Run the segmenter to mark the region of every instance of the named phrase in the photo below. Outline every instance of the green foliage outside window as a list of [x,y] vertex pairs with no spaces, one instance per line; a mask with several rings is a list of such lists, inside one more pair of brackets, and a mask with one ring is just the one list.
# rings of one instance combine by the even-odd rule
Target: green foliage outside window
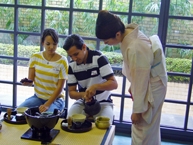
[[[89,36],[94,37],[95,35],[94,30],[95,32],[95,25],[96,17],[97,13],[95,14],[88,12],[81,12],[81,15],[74,11],[73,14],[73,30],[72,28],[73,33],[77,33],[85,36]],[[19,23],[18,21],[20,31],[35,32],[40,32],[41,18],[41,11],[36,9],[28,8],[23,9],[24,8],[18,8],[23,10],[19,12]],[[69,18],[69,12],[60,10],[46,10],[46,27],[52,27],[58,30],[59,34],[68,34],[69,30],[69,22],[68,24]],[[141,12],[142,13],[148,13],[159,14],[161,5],[161,0],[145,0],[141,1],[137,0],[133,0],[132,11],[137,13]],[[192,7],[191,3],[187,0],[171,0],[170,9],[170,15],[192,16]],[[7,7],[0,7],[0,14],[2,18],[0,21],[0,28],[8,30],[14,30],[14,24],[13,26],[14,18],[14,12],[13,8]],[[103,0],[103,8],[111,11],[124,12],[129,12],[129,1],[125,0]],[[74,0],[74,6],[75,8],[96,10],[99,9],[99,1],[85,0]],[[141,25],[140,29],[145,32],[146,28],[143,24],[147,21],[145,17],[140,17],[134,16],[136,17],[132,17],[132,22],[135,22]],[[20,0],[18,4],[25,4],[35,6],[41,6],[42,1],[38,0]],[[148,32],[144,33],[150,35],[157,32],[158,19],[152,19],[151,21],[153,22],[155,27],[150,30],[153,32]],[[120,16],[125,24],[128,22],[128,15],[124,15],[126,14]],[[53,0],[51,1],[47,1],[46,6],[53,6],[51,2],[55,2]],[[2,0],[2,3],[13,3],[13,1],[9,0]],[[30,22],[30,25],[26,24],[26,20]],[[18,39],[24,41],[25,37],[21,39]],[[65,0],[69,3],[71,1]],[[169,26],[170,28],[170,23]]]
[[[166,58],[166,64],[168,73],[169,72],[176,72],[185,73],[189,74],[191,70],[191,63],[192,63],[190,59],[172,58]],[[114,52],[110,52],[102,51],[103,54],[107,57],[109,61],[112,66],[116,66],[121,67],[122,65],[123,58],[121,53]],[[18,56],[23,56],[27,58],[28,58],[33,54],[39,52],[39,46],[30,46],[18,45]],[[13,54],[13,45],[7,44],[1,44],[0,42],[0,55],[5,55],[12,56]],[[180,82],[187,83],[189,82],[189,78],[185,77],[175,76],[169,76],[168,79],[169,82]],[[13,61],[10,59],[0,59],[0,64],[11,65],[13,64]],[[64,49],[59,47],[58,46],[57,51],[58,53],[64,56],[68,56],[67,55]],[[26,61],[20,61],[18,60],[17,64],[20,66],[27,66],[28,62]],[[117,71],[115,71],[115,74],[118,75],[122,75],[121,70]]]
[[[97,12],[95,13],[87,11],[83,12],[78,12],[74,10],[73,13],[72,29],[72,33],[76,33],[82,36],[95,37],[95,25],[97,14]],[[42,10],[34,8],[19,8],[18,26],[19,31],[30,32],[40,32],[41,24],[41,14]],[[69,35],[69,10],[51,10],[45,9],[45,27],[51,27],[57,30],[60,34]],[[132,12],[138,13],[157,14],[159,15],[161,6],[161,0],[133,0],[132,8]],[[176,16],[192,16],[193,12],[192,5],[189,0],[171,0],[170,4],[169,15]],[[126,24],[128,21],[128,14],[126,14],[129,10],[129,1],[125,0],[103,0],[102,8],[112,11],[121,12],[127,12],[120,15],[121,20]],[[149,19],[148,17],[140,16],[132,16],[132,22],[135,22],[139,24],[142,31],[149,36],[157,33],[158,24],[159,18],[153,18]],[[1,17],[0,24],[0,29],[10,30],[13,31],[14,29],[14,7],[0,7],[0,13]],[[74,8],[78,9],[93,10],[99,10],[99,1],[85,0],[74,0]],[[177,49],[178,58],[183,58],[192,59],[192,50]],[[100,45],[100,50],[106,52],[119,52],[119,46],[112,46],[104,45],[102,42]],[[180,25],[175,26],[177,31],[181,30],[182,26],[186,27],[188,32],[193,32],[192,27],[188,27],[191,23],[188,21],[178,21]],[[31,0],[25,1],[20,0],[18,4],[23,4],[35,6],[41,6],[42,2],[41,0]],[[170,18],[168,25],[168,37],[175,32],[172,26],[177,22]],[[24,44],[26,38],[27,39],[28,35],[18,35],[18,44]],[[26,54],[29,55],[36,50],[35,46],[28,49],[32,50],[24,54],[20,55],[26,57]],[[14,4],[14,0],[2,0],[0,3],[10,4]],[[188,42],[179,39],[177,44],[192,45]],[[50,0],[46,2],[46,6],[51,7],[55,6],[51,4],[54,0]],[[171,49],[167,49],[167,57],[173,57],[171,53]],[[91,46],[96,49],[96,44],[92,42],[86,45]],[[117,63],[114,58],[110,58],[110,62]],[[10,34],[12,39],[9,44],[13,44],[13,34]],[[8,54],[13,53],[13,49],[7,52]],[[145,23],[151,21],[152,28],[149,24]],[[39,51],[39,44],[36,44],[38,49]],[[66,0],[69,4],[71,0]],[[36,45],[32,43],[28,45]],[[0,42],[1,44],[6,42]],[[149,26],[149,31],[147,26]],[[110,55],[114,56],[113,54]]]

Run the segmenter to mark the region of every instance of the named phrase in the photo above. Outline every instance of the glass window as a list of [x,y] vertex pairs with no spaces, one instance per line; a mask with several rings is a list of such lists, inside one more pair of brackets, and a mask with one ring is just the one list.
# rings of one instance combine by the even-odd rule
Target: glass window
[[46,0],[46,6],[51,7],[66,7],[64,8],[68,7],[66,8],[70,7],[70,0]]
[[128,121],[131,122],[131,117],[133,104],[132,100],[129,98],[125,98],[124,101],[124,108],[123,112],[124,110],[123,114],[124,112],[123,119],[124,121]]
[[132,16],[132,22],[138,24],[139,26],[139,30],[143,32],[144,34],[148,36],[153,36],[151,35],[157,34],[158,30],[158,27],[159,19],[155,18],[148,17],[138,16]]
[[[169,81],[167,85],[167,90],[166,99],[175,100],[181,101],[185,101],[186,102],[187,100],[189,85],[188,83],[182,83],[184,82],[180,83],[178,81],[180,80],[177,78],[180,78],[179,76],[173,76],[168,76],[168,79]],[[174,82],[173,83],[171,79],[173,79],[173,81],[175,80],[175,77],[176,77],[177,82]],[[182,78],[180,79],[184,79],[184,77],[181,77]],[[188,77],[187,79],[189,80]]]
[[175,48],[167,47],[165,53],[166,57],[169,58],[174,58],[189,59],[186,61],[190,60],[189,61],[191,64],[191,60],[193,55],[193,50],[191,49],[177,48]]
[[96,41],[94,40],[84,40],[85,44],[92,50],[96,50]]
[[170,103],[166,103],[166,101],[163,105],[162,110],[161,121],[161,125],[182,128],[184,127],[184,118],[186,109],[186,105],[176,104]]
[[48,28],[48,27],[56,29],[58,32],[59,33],[63,35],[67,35],[69,32],[69,12],[65,11],[55,10],[46,10],[45,25],[46,28]]
[[[188,50],[182,49],[172,49],[168,48],[166,49],[166,53],[167,59],[166,57],[166,62],[167,66],[166,64],[167,70],[169,72],[178,72],[190,74],[191,71],[192,61],[191,57],[192,53],[192,49],[188,54]],[[184,79],[180,81],[183,81],[184,80],[184,82],[189,82],[188,78],[184,78]],[[184,50],[186,51],[183,51]]]
[[118,76],[115,72],[115,76],[118,83],[118,88],[114,90],[112,90],[112,94],[113,93],[121,94],[122,92],[122,88],[123,90],[122,86],[123,78],[122,76]]
[[24,57],[29,58],[31,55],[40,51],[40,38],[39,36],[29,35],[25,35],[19,34],[18,37],[18,44],[21,44],[19,45],[18,46],[18,57]]
[[74,8],[84,9],[88,9],[93,10],[99,9],[99,1],[97,0],[74,0]]
[[112,65],[110,66],[118,67],[122,67],[122,63],[123,59],[122,54],[118,51],[120,50],[115,50],[117,49],[116,46],[111,46],[103,44],[101,45],[100,46],[100,51],[102,51],[102,53],[106,56],[107,56],[108,59],[110,64]]
[[192,23],[193,25],[192,21],[188,20],[171,19],[169,19],[168,25],[167,42],[167,43],[171,44],[186,45],[190,45],[192,46],[193,44],[193,40],[192,42],[193,36],[193,30]]
[[126,24],[128,24],[128,15],[118,15],[123,23]]
[[192,86],[191,97],[191,101],[193,104],[193,88]]
[[95,37],[95,26],[97,15],[96,13],[80,12],[74,12],[73,15],[73,24],[72,33],[78,34],[82,36],[87,36],[85,37],[91,36]]
[[111,11],[126,12],[130,11],[129,10],[129,0],[103,0],[103,9]]
[[102,41],[100,41],[100,48],[98,48],[102,51],[110,52],[114,52],[121,53],[120,50],[120,45],[108,45],[106,44]]
[[161,4],[161,0],[133,0],[132,11],[134,12],[143,13],[158,14],[160,13]]
[[[64,49],[63,48],[64,43],[65,39],[66,38],[60,38],[59,36],[59,41],[57,50],[56,51],[63,53],[61,54],[66,56],[67,55]],[[61,52],[62,50],[64,52]]]
[[41,6],[42,4],[42,0],[18,0],[18,4],[24,5],[28,5]]
[[[18,95],[17,100],[17,106],[21,104],[23,101],[24,103],[24,100],[34,95],[34,87],[33,87],[18,85],[17,88],[17,97]],[[23,74],[23,78],[27,76],[28,72],[26,72]]]
[[188,129],[193,129],[193,106],[191,104],[190,108],[188,120]]
[[[1,95],[0,99],[1,105],[5,105],[12,106],[13,98],[13,85],[11,84],[0,83],[0,97]],[[1,74],[0,78],[2,76]]]
[[192,6],[192,1],[188,0],[171,0],[170,2],[170,6],[169,13],[170,15],[179,16],[192,16],[193,12],[192,9],[193,11]]
[[57,47],[56,52],[63,56],[66,56],[67,58],[67,53],[66,52],[63,48],[63,46],[65,38],[59,38],[58,49]]
[[24,45],[27,46],[33,45],[38,46],[40,45],[40,37],[35,35],[29,35],[19,34],[18,37],[18,44]]
[[[170,0],[170,6],[162,7],[164,9],[160,9],[163,0],[132,0],[131,4],[129,0],[76,0],[72,1],[68,0],[20,0],[16,1],[12,0],[1,0],[0,13],[0,68],[1,72],[0,79],[0,97],[1,104],[9,106],[13,106],[13,104],[19,105],[27,98],[34,94],[34,88],[23,86],[19,84],[21,79],[28,76],[28,63],[31,55],[42,50],[41,49],[40,36],[43,28],[53,28],[57,30],[60,37],[58,47],[56,51],[63,56],[67,56],[66,51],[62,48],[63,46],[66,35],[74,33],[84,37],[86,45],[92,50],[99,49],[109,60],[111,66],[121,68],[123,59],[119,45],[113,46],[106,45],[95,37],[95,25],[99,9],[106,9],[116,14],[120,17],[124,24],[131,22],[139,24],[139,29],[148,36],[160,33],[162,39],[167,32],[167,40],[163,39],[164,48],[166,43],[165,51],[167,67],[167,71],[169,72],[166,99],[171,101],[170,103],[164,103],[162,112],[161,125],[183,128],[185,132],[184,121],[186,117],[188,118],[188,129],[193,129],[192,123],[193,117],[193,108],[192,103],[190,107],[189,117],[186,116],[187,106],[188,93],[191,92],[191,103],[193,102],[193,97],[192,88],[190,88],[190,76],[180,76],[176,74],[180,73],[191,74],[192,60],[193,52],[192,48],[193,44],[192,39],[193,34],[192,21],[186,19],[192,19],[192,1],[176,0]],[[122,74],[121,70],[114,70],[115,76],[119,84],[117,89],[112,91],[113,95],[114,111],[116,120],[123,119],[124,121],[131,122],[130,115],[131,117],[133,103],[131,98],[125,97],[130,95],[128,91],[131,83],[126,79],[125,87],[122,86],[125,79]],[[75,100],[69,98],[69,107],[73,104]],[[159,21],[164,22],[168,21],[168,23],[161,26],[159,25]],[[169,8],[169,18],[162,10],[168,12],[167,8]],[[163,29],[162,32],[157,31],[166,26],[167,30]],[[179,104],[172,102],[173,101],[179,101],[179,103],[187,103],[187,104]],[[13,102],[13,97],[16,97],[16,102]],[[16,94],[12,94],[15,89]],[[121,112],[121,107],[123,107],[123,112]],[[16,79],[17,83],[12,81]],[[100,41],[98,49],[98,48],[98,41]],[[13,53],[17,51],[17,55]],[[4,82],[9,81],[9,84]],[[74,5],[70,7],[72,3]],[[184,46],[189,46],[188,48]],[[175,75],[171,73],[176,73]]]
[[125,94],[131,95],[129,93],[129,89],[131,84],[128,80],[127,78],[126,81]]
[[1,71],[0,80],[9,81],[11,81],[12,83],[13,79],[13,60],[11,59],[6,59],[0,58],[0,69]]
[[0,31],[0,55],[7,56],[13,56],[14,51],[13,40],[14,42],[13,38],[13,34],[7,33],[1,33]]
[[120,109],[121,103],[121,99],[122,98],[118,97],[111,96],[111,100],[112,99],[114,104],[113,109],[115,117],[114,119],[117,120],[119,120],[120,116]]
[[26,77],[27,79],[28,77],[28,68],[29,70],[28,66],[28,62],[30,61],[26,61],[18,60],[17,63],[18,64],[17,67],[17,82],[18,82],[22,81],[20,80]]
[[19,8],[19,12],[18,27],[19,31],[35,32],[40,32],[41,24],[41,10],[37,9],[27,8]]
[[14,4],[14,1],[16,0],[1,0],[0,3],[7,4]]
[[14,30],[14,8],[8,7],[0,7],[0,17],[1,15],[0,24],[0,29],[9,30]]

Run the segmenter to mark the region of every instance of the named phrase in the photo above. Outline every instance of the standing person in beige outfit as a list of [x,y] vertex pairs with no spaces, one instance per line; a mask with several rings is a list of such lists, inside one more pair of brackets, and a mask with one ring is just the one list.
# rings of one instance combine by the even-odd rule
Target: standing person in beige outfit
[[163,52],[161,43],[157,34],[149,38],[145,35],[138,29],[138,25],[133,23],[125,26],[122,22],[119,17],[105,10],[99,12],[96,23],[96,34],[97,38],[103,40],[105,44],[112,45],[120,44],[120,48],[123,56],[123,73],[131,83],[129,90],[129,92],[132,96],[133,100],[133,108],[131,117],[132,125],[132,145],[161,145],[160,130],[160,122],[162,106],[165,98],[167,85],[167,74],[165,64],[165,57]]

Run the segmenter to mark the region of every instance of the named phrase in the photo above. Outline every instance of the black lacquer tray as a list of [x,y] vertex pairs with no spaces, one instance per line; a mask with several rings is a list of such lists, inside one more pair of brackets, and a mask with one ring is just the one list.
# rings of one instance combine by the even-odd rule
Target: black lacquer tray
[[70,128],[67,126],[63,125],[63,123],[67,123],[67,120],[65,119],[61,121],[61,128],[66,131],[68,132],[77,133],[81,133],[90,131],[92,128],[92,123],[90,121],[86,120],[85,121],[82,125],[82,126],[77,128],[75,124],[73,122],[72,125]]
[[17,111],[13,111],[12,110],[10,119],[9,121],[7,113],[4,114],[4,118],[3,118],[5,122],[12,124],[27,124],[26,120],[24,115],[20,116],[18,116]]

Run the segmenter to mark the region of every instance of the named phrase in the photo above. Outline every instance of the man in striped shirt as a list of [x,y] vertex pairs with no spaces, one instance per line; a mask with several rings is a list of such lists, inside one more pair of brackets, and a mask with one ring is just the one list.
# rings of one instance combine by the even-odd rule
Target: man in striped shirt
[[64,48],[71,59],[71,62],[69,63],[68,80],[68,85],[69,95],[71,99],[75,99],[76,101],[70,108],[68,113],[68,117],[78,113],[87,115],[88,116],[89,115],[84,112],[85,105],[84,107],[84,101],[86,102],[90,102],[92,97],[95,96],[97,101],[101,102],[100,103],[101,108],[100,112],[93,116],[94,118],[98,116],[105,116],[110,118],[112,124],[113,116],[113,106],[111,98],[110,99],[111,94],[110,90],[116,89],[118,85],[116,80],[114,76],[113,70],[108,62],[107,58],[98,51],[94,50],[90,50],[86,45],[83,40],[79,35],[73,34],[67,37],[64,44],[63,48]]

